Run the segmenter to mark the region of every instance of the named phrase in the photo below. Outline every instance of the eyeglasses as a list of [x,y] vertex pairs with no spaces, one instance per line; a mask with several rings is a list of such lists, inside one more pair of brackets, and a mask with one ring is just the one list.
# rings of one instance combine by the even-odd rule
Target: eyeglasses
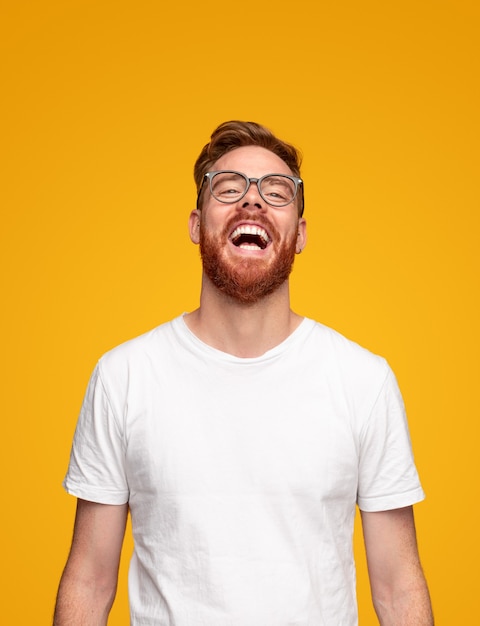
[[241,172],[225,170],[208,172],[204,176],[197,200],[197,205],[206,180],[208,179],[210,191],[214,199],[222,203],[229,204],[237,202],[243,198],[249,190],[251,183],[256,183],[261,198],[268,204],[275,207],[283,207],[293,202],[297,195],[299,187],[301,188],[301,214],[303,214],[303,182],[301,178],[283,174],[267,174],[259,178],[250,178]]

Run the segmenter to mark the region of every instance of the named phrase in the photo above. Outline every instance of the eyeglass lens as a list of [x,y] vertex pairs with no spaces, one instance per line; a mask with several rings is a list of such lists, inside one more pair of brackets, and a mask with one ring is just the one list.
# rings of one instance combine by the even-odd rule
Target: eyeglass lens
[[[212,194],[218,201],[226,203],[231,203],[235,202],[245,194],[250,184],[249,179],[240,174],[233,172],[218,172],[211,179],[211,188]],[[294,181],[286,176],[280,175],[270,175],[260,179],[258,182],[260,194],[267,203],[276,206],[284,206],[290,203],[295,197],[296,187]]]

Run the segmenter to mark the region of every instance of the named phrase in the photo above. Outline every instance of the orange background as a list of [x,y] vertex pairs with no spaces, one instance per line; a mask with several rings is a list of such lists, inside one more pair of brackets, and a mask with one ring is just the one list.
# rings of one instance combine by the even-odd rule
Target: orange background
[[[200,274],[198,251],[187,239],[187,217],[194,204],[193,162],[215,126],[228,119],[253,119],[303,149],[309,241],[292,277],[293,309],[326,323],[389,360],[401,384],[408,410],[415,454],[428,499],[417,507],[418,536],[439,625],[467,624],[478,618],[478,537],[479,423],[478,396],[479,308],[479,3],[462,0],[330,1],[169,3],[154,0],[3,2],[0,19],[2,160],[0,166],[3,420],[1,425],[3,624],[49,624],[57,586],[69,547],[75,502],[61,488],[77,415],[88,377],[98,357],[107,349],[197,305]],[[361,545],[358,538],[360,625],[377,624],[370,603]],[[126,566],[132,543],[127,541],[119,591],[110,625],[127,625]]]

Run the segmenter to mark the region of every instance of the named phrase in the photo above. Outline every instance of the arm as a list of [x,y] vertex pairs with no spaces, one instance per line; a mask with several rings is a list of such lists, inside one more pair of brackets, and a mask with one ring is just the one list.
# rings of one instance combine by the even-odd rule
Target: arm
[[373,603],[381,626],[433,626],[433,618],[428,590],[419,559],[412,506],[389,511],[361,513],[367,560]]
[[116,592],[119,564],[129,505],[111,505],[99,504],[78,499],[72,547],[60,583],[54,617],[54,626],[103,626],[107,624],[108,617]]

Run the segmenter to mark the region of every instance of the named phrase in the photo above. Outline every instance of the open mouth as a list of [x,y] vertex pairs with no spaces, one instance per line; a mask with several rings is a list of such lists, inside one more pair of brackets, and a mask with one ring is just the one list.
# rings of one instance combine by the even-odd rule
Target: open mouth
[[270,238],[267,232],[261,227],[254,225],[245,225],[238,226],[230,236],[230,240],[235,246],[247,249],[257,249],[264,250],[270,242]]

